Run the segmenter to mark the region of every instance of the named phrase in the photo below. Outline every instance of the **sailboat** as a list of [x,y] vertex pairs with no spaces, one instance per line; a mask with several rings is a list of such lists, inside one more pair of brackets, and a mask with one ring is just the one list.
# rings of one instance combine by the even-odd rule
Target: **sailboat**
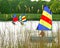
[[21,14],[23,15],[19,16],[19,21],[23,26],[26,21],[27,21],[26,18],[25,14]]
[[37,27],[37,30],[51,30],[52,28],[52,13],[48,7],[48,6],[45,5],[43,8],[42,16],[41,17],[39,23]]
[[38,23],[37,30],[42,32],[39,34],[43,36],[41,38],[40,36],[38,37],[36,36],[35,38],[35,36],[31,38],[31,40],[37,42],[35,41],[40,41],[42,39],[46,41],[48,40],[48,42],[50,42],[55,38],[53,37],[45,37],[45,35],[44,31],[47,31],[52,30],[52,13],[48,7],[49,6],[44,5],[42,14],[40,18],[39,25]]

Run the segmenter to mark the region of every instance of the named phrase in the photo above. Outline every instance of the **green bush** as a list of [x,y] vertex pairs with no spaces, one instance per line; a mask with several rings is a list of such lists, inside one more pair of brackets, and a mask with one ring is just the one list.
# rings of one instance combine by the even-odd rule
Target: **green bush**
[[10,1],[6,0],[2,0],[1,2],[0,0],[0,13],[8,13],[6,14],[15,13],[39,13],[37,14],[42,13],[42,5],[46,5],[45,4],[49,6],[49,7],[52,11],[54,13],[60,13],[60,5],[59,7],[60,3],[55,1],[47,2],[43,1],[35,2],[37,1],[31,2],[30,0],[24,1],[26,0],[16,0]]
[[56,14],[56,13],[60,13],[60,2],[56,1],[57,2],[53,2],[53,3],[50,7],[50,8],[52,11],[52,12]]

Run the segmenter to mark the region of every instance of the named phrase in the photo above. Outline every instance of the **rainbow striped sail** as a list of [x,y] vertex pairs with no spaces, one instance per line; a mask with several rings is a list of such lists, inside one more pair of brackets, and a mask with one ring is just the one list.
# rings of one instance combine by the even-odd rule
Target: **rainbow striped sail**
[[19,15],[19,21],[26,22],[27,20],[26,21],[26,17],[23,13],[20,17]]
[[52,28],[52,13],[48,7],[49,6],[44,6],[42,15],[40,19],[40,21],[37,27],[37,30],[51,30]]
[[26,16],[24,16],[26,15],[22,16],[22,21],[25,22],[26,22]]

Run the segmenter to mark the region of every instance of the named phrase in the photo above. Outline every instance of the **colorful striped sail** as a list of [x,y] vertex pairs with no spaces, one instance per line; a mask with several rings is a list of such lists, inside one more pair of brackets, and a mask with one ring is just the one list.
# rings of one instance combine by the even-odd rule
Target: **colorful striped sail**
[[22,16],[22,21],[25,22],[26,22],[26,16],[24,16],[26,15]]
[[37,30],[51,30],[52,28],[52,13],[48,7],[49,6],[44,6],[43,12],[38,25],[37,28]]
[[26,21],[26,17],[23,13],[20,17],[19,15],[19,21],[26,22],[27,20]]

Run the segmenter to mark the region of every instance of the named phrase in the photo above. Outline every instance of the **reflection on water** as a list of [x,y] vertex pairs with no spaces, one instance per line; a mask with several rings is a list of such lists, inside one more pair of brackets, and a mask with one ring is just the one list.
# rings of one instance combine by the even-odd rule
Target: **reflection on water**
[[[11,22],[0,22],[0,48],[5,48],[5,46],[9,46],[9,45],[14,46],[16,48],[18,47],[18,42],[20,44],[24,43],[24,41],[26,41],[29,42],[27,40],[29,40],[31,36],[34,36],[35,37],[36,36],[36,37],[42,37],[39,35],[41,31],[39,31],[35,29],[37,28],[39,21],[28,21],[24,23],[26,25],[21,25],[20,22],[17,22],[16,25],[14,25]],[[44,31],[45,34],[45,38],[44,38],[45,39],[45,38],[52,39],[52,37],[54,37],[54,41],[56,41],[58,43],[58,29],[60,29],[60,21],[54,21],[52,22],[52,31]],[[59,28],[58,27],[59,27]],[[60,33],[59,34],[60,34]],[[60,36],[60,35],[59,35]],[[49,38],[50,37],[50,38]],[[60,40],[60,39],[59,40]],[[7,47],[8,48],[8,47]]]

